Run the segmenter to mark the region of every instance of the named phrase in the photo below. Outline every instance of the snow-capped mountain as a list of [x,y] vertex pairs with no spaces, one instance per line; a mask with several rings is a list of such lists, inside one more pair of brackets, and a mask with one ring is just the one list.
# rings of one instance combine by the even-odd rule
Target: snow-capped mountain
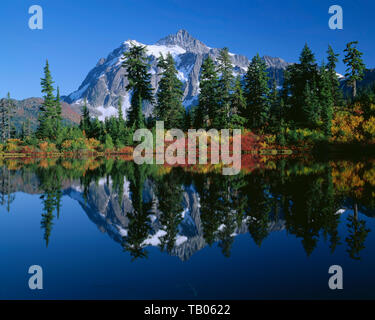
[[[106,117],[117,114],[117,107],[119,98],[122,97],[122,107],[125,115],[126,111],[130,104],[130,93],[125,89],[128,83],[126,75],[125,69],[121,67],[123,60],[123,53],[128,50],[133,43],[138,45],[142,44],[134,40],[128,40],[121,44],[122,45],[110,53],[107,58],[101,58],[96,65],[88,74],[85,79],[77,90],[63,99],[78,109],[86,98],[92,114],[97,115],[101,121]],[[161,54],[166,55],[169,51],[175,60],[179,78],[184,83],[184,105],[187,108],[197,103],[197,98],[199,90],[199,81],[201,66],[205,58],[209,55],[214,59],[217,59],[220,49],[207,47],[204,43],[192,37],[186,30],[179,30],[176,34],[170,35],[160,40],[152,45],[145,45],[150,59],[153,88],[157,91],[159,78],[157,64],[157,59]],[[273,79],[274,75],[279,85],[281,84],[283,77],[283,70],[290,64],[281,59],[265,56],[264,59],[268,67],[269,74]],[[234,74],[245,74],[250,60],[246,56],[230,53],[234,70]],[[152,111],[152,106],[144,105],[144,111],[148,116]]]

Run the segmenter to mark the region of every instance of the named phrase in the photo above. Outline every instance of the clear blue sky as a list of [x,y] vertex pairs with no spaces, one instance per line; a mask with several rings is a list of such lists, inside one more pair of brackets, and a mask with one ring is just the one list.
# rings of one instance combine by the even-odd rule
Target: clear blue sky
[[[347,41],[359,40],[359,47],[364,53],[364,60],[368,67],[375,68],[375,57],[374,24],[375,4],[373,0],[294,0],[233,0],[229,1],[217,0],[34,0],[0,0],[0,71],[0,97],[10,91],[12,96],[18,99],[34,96],[40,96],[40,81],[46,57],[49,59],[54,79],[61,89],[62,94],[68,94],[77,89],[90,69],[95,66],[100,57],[105,57],[114,49],[127,39],[135,39],[143,43],[150,44],[182,28],[211,47],[229,47],[231,52],[242,54],[251,57],[258,52],[262,55],[278,56],[290,62],[296,61],[305,42],[313,49],[319,62],[324,58],[327,45],[331,44],[335,51],[342,53]],[[328,7],[335,4],[342,5],[344,12],[344,30],[333,31],[328,28]],[[44,13],[44,29],[31,31],[28,27],[28,8],[35,4],[42,6]],[[341,74],[345,70],[341,63],[338,70]]]

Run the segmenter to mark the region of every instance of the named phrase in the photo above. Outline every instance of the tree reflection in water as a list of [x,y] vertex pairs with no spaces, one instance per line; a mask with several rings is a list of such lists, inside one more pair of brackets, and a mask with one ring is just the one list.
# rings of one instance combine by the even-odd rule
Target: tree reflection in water
[[[375,161],[358,162],[342,161],[319,162],[285,159],[267,162],[263,167],[242,170],[237,176],[223,176],[219,167],[173,167],[150,165],[137,165],[132,162],[119,159],[99,159],[17,160],[13,159],[0,161],[0,206],[10,212],[17,191],[40,195],[43,206],[41,225],[45,242],[49,243],[55,218],[60,214],[62,197],[73,184],[79,184],[82,189],[82,196],[87,202],[94,189],[104,179],[112,195],[116,195],[117,205],[124,218],[121,227],[125,230],[120,241],[124,250],[130,253],[132,259],[147,257],[147,247],[151,244],[173,255],[181,244],[189,240],[190,235],[201,231],[204,244],[211,246],[217,243],[226,257],[230,257],[233,243],[237,234],[248,232],[256,245],[260,248],[272,230],[282,229],[299,239],[307,255],[311,255],[321,238],[327,242],[332,254],[340,245],[345,245],[351,259],[360,259],[369,232],[363,215],[370,217],[374,216],[375,172]],[[181,231],[188,218],[193,225],[187,235],[181,236]],[[341,238],[338,229],[340,224],[346,224],[345,242]],[[350,211],[346,221],[341,218],[342,208]],[[127,209],[123,197],[128,197],[131,204]],[[125,192],[125,180],[129,191]]]

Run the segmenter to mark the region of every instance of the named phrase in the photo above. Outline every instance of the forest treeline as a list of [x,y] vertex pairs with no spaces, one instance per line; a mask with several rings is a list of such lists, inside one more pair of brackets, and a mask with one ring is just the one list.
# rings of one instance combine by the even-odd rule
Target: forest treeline
[[[150,61],[147,55],[146,47],[134,45],[124,54],[122,67],[126,70],[128,81],[127,89],[131,95],[130,108],[123,114],[121,98],[118,102],[118,115],[107,118],[103,122],[90,115],[89,108],[86,100],[83,107],[80,124],[76,126],[63,124],[59,88],[55,89],[48,61],[44,68],[44,76],[41,80],[41,84],[44,101],[39,111],[38,126],[34,131],[29,120],[25,121],[21,130],[17,131],[14,125],[14,102],[9,96],[0,102],[0,151],[13,152],[23,145],[29,146],[31,151],[118,150],[133,145],[133,133],[140,128],[154,128],[155,121],[164,121],[166,129],[179,128],[186,131],[191,128],[203,129],[241,128],[246,134],[250,132],[279,146],[302,145],[324,141],[345,143],[352,142],[371,143],[375,142],[375,86],[358,89],[358,82],[364,78],[365,67],[357,41],[347,43],[344,53],[343,61],[347,67],[345,77],[346,84],[353,90],[350,96],[344,96],[335,70],[340,57],[329,45],[326,61],[318,64],[313,53],[306,43],[297,62],[288,66],[284,73],[283,86],[278,88],[275,77],[269,76],[266,63],[258,54],[253,57],[244,76],[235,75],[228,48],[222,49],[216,62],[208,55],[202,64],[199,86],[198,104],[186,110],[183,104],[183,84],[178,78],[178,72],[171,54],[160,55],[157,65],[160,77],[157,92],[151,85]],[[145,118],[143,108],[145,103],[153,104],[153,114]]]

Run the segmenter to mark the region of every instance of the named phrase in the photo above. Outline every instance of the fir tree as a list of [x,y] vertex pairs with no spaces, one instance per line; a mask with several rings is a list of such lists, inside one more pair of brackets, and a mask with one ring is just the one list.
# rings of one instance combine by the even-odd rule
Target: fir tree
[[24,139],[31,136],[32,135],[31,122],[29,118],[27,118],[22,124],[21,136],[23,140]]
[[16,134],[16,129],[13,120],[15,112],[15,106],[14,101],[11,99],[9,91],[5,99],[0,100],[0,141],[3,142],[15,136]]
[[55,128],[56,132],[59,132],[61,130],[62,124],[62,108],[60,96],[60,91],[58,86],[57,88],[57,92],[55,102],[55,111],[54,116]]
[[352,95],[354,99],[357,94],[357,81],[361,81],[364,75],[365,65],[361,57],[362,57],[363,53],[358,50],[357,47],[358,41],[353,41],[348,43],[345,50],[346,54],[343,61],[347,66],[345,77],[347,78],[347,83],[353,88]]
[[162,54],[158,59],[158,66],[162,71],[160,74],[161,78],[159,85],[159,89],[157,93],[158,102],[157,103],[154,110],[154,115],[157,120],[164,121],[164,125],[166,129],[177,128],[182,128],[185,112],[185,110],[182,104],[183,93],[182,88],[182,82],[178,79],[174,61],[172,55],[168,53],[165,59]]
[[8,139],[9,139],[14,137],[16,133],[15,125],[14,125],[13,121],[15,110],[15,105],[13,101],[10,96],[10,94],[8,91],[7,98],[7,109],[8,125],[7,130],[8,128],[8,135],[7,133]]
[[235,83],[231,97],[231,105],[229,119],[230,123],[230,127],[235,128],[243,127],[246,122],[246,119],[239,115],[242,114],[246,107],[246,100],[243,93],[243,90],[241,82],[241,78],[239,75],[236,79]]
[[184,122],[184,130],[187,131],[191,128],[192,124],[192,109],[193,111],[192,107],[189,111],[189,109],[186,109],[185,113]]
[[44,93],[44,101],[40,109],[38,118],[39,122],[39,126],[37,132],[37,136],[42,139],[47,138],[51,139],[51,137],[55,137],[56,133],[54,129],[54,122],[56,107],[56,101],[53,92],[54,90],[52,77],[50,72],[48,60],[47,59],[46,64],[44,69],[44,73],[45,77],[41,79],[42,93]]
[[125,130],[126,126],[122,110],[122,101],[121,96],[118,101],[118,122],[117,126],[118,130],[117,137],[117,145],[121,145],[124,140],[125,136]]
[[248,68],[248,70],[245,76],[245,95],[247,104],[245,109],[243,115],[247,120],[250,128],[256,130],[263,128],[269,120],[270,103],[269,96],[270,90],[268,86],[269,78],[266,71],[267,67],[265,63],[258,54],[252,58],[252,60]]
[[314,127],[316,123],[315,122],[319,108],[317,101],[319,100],[319,91],[317,87],[317,83],[319,80],[319,70],[315,60],[315,56],[306,44],[302,51],[299,59],[299,63],[288,66],[287,71],[287,77],[285,77],[282,96],[283,99],[288,111],[288,118],[298,127]]
[[331,88],[332,96],[334,100],[334,105],[339,106],[342,102],[342,92],[340,88],[340,83],[337,76],[336,69],[336,63],[338,62],[338,58],[339,54],[335,54],[331,46],[329,45],[327,53],[328,55],[328,59],[327,57],[328,62],[326,67],[327,67],[330,83]]
[[304,91],[302,96],[304,100],[304,104],[302,105],[303,121],[302,126],[313,129],[318,125],[320,114],[321,107],[319,103],[319,99],[317,86],[315,80],[310,86],[310,82],[306,82]]
[[224,48],[219,52],[218,62],[218,66],[217,70],[220,76],[218,83],[218,104],[217,108],[213,112],[213,127],[218,128],[227,128],[230,115],[231,101],[231,90],[233,86],[234,77],[233,76],[233,68],[231,60],[229,54],[228,48]]
[[326,66],[323,64],[321,68],[321,92],[320,90],[321,100],[320,104],[321,106],[321,113],[324,133],[327,138],[331,137],[331,132],[333,112],[334,100],[334,91],[332,91],[332,79],[331,74],[329,69],[326,69]]
[[158,200],[158,210],[160,213],[159,221],[166,233],[165,235],[160,238],[160,246],[162,250],[166,250],[170,253],[175,246],[176,238],[179,230],[178,228],[183,219],[181,213],[184,208],[182,204],[183,196],[183,190],[181,182],[181,173],[175,168],[172,172],[157,180],[155,191],[156,196]]
[[1,99],[0,102],[0,134],[1,142],[3,143],[5,142],[7,138],[8,126],[7,105],[6,101],[5,99]]
[[15,106],[14,102],[11,98],[9,92],[8,91],[4,107],[4,112],[3,116],[5,117],[5,126],[3,129],[5,135],[5,139],[9,139],[15,137],[16,133],[16,129],[13,120],[15,112]]
[[127,117],[130,127],[137,129],[145,127],[145,121],[142,109],[145,101],[152,103],[154,102],[153,91],[151,84],[151,74],[149,73],[150,65],[146,53],[146,47],[142,46],[132,45],[129,50],[130,51],[124,53],[124,58],[125,60],[122,66],[126,69],[129,83],[125,89],[129,91],[132,90],[133,92],[131,100],[131,105],[128,111]]
[[103,123],[96,118],[92,121],[91,126],[91,136],[94,137],[100,141],[104,142],[104,132]]
[[214,63],[212,59],[208,56],[204,61],[201,68],[200,85],[199,103],[195,113],[194,122],[195,128],[206,128],[212,126],[212,120],[215,116],[215,113],[218,108],[218,74]]
[[82,109],[82,113],[79,128],[86,133],[86,136],[90,136],[91,132],[91,122],[89,110],[87,106],[87,100],[85,97],[84,104]]
[[270,92],[270,103],[271,125],[272,131],[276,134],[280,134],[280,131],[281,121],[283,117],[283,111],[281,107],[280,100],[279,92],[278,92],[276,79],[274,74],[272,85],[272,88]]

